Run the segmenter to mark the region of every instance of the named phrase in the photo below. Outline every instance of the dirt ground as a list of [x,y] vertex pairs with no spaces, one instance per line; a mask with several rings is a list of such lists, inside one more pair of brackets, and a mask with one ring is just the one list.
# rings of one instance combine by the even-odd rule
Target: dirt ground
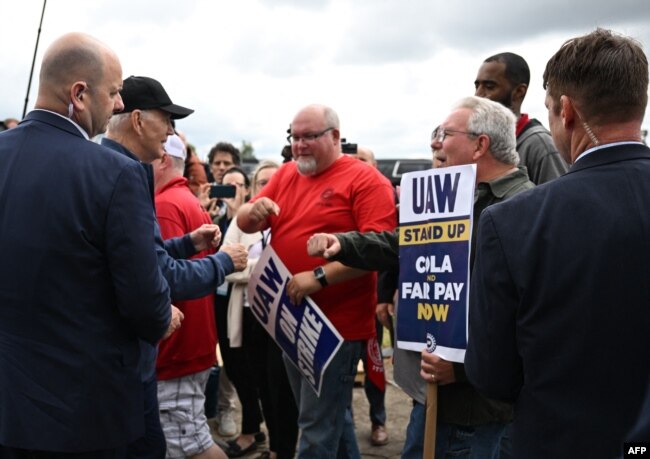
[[[393,382],[393,367],[390,359],[384,359],[385,368],[387,380],[386,399],[387,422],[386,427],[389,437],[389,444],[379,447],[371,445],[370,440],[371,423],[369,419],[369,406],[363,388],[361,384],[355,385],[353,396],[353,408],[357,438],[362,458],[366,459],[375,458],[395,459],[400,458],[411,408],[411,399]],[[244,456],[245,459],[256,459],[266,447],[262,447],[256,452]],[[236,422],[239,427],[241,420],[239,410],[236,414]],[[215,439],[227,440],[232,438],[222,438],[213,433]],[[363,375],[359,374],[357,380],[362,381]]]

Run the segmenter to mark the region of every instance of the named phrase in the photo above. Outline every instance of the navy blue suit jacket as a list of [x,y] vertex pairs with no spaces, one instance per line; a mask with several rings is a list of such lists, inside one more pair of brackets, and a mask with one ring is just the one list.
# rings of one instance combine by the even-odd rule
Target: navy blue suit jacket
[[144,434],[142,388],[137,365],[140,357],[138,338],[154,343],[162,337],[170,322],[169,289],[159,269],[154,246],[151,200],[141,166],[136,162],[85,139],[76,127],[63,117],[36,109],[18,127],[0,134],[0,444],[11,447],[51,451],[73,452],[112,448],[126,444]]
[[597,150],[577,161],[565,175],[485,210],[479,223],[477,252],[470,293],[470,326],[465,365],[470,382],[488,397],[515,402],[515,417],[512,435],[515,457],[538,458],[610,458],[621,455],[623,442],[635,421],[647,387],[650,365],[650,150],[641,144],[625,144]]
[[[202,258],[189,260],[184,259],[194,255],[195,251],[188,235],[163,241],[159,225],[154,211],[152,195],[152,203],[150,207],[154,220],[154,233],[155,247],[161,272],[167,281],[171,291],[172,300],[183,300],[199,298],[207,295],[215,291],[216,287],[223,283],[225,276],[234,271],[234,265],[229,255],[223,252],[218,252]],[[155,377],[155,368],[157,353],[156,347],[142,341],[141,346],[141,372],[143,381],[147,381]],[[150,191],[154,188],[151,166],[140,162],[135,155],[119,143],[104,137],[101,144],[141,164],[144,174],[147,178],[145,182]]]

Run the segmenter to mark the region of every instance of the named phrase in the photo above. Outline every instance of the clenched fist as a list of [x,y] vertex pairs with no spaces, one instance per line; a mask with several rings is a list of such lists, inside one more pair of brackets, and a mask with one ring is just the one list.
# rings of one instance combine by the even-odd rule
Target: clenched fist
[[310,237],[307,243],[307,251],[310,256],[318,256],[326,258],[330,258],[340,252],[341,248],[339,240],[333,234],[321,233],[317,233]]
[[250,216],[253,220],[257,222],[264,221],[271,215],[279,215],[280,209],[278,205],[271,199],[266,197],[263,197],[253,203],[250,212]]
[[166,332],[162,339],[166,339],[173,334],[176,330],[180,328],[182,320],[184,319],[184,315],[182,311],[173,305],[171,305],[171,309],[172,315],[170,323]]
[[236,272],[244,270],[246,268],[248,259],[248,253],[244,246],[238,243],[223,245],[220,250],[225,253],[229,255],[234,265]]

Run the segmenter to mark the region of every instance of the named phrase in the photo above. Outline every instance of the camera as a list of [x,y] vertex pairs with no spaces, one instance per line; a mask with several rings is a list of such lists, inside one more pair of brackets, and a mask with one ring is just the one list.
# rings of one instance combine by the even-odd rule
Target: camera
[[232,198],[236,196],[236,187],[233,185],[223,185],[213,184],[210,189],[210,198],[218,198],[216,199],[225,198]]
[[345,138],[341,138],[341,147],[342,153],[356,155],[357,153],[357,146],[359,146],[355,143],[348,143],[346,139]]

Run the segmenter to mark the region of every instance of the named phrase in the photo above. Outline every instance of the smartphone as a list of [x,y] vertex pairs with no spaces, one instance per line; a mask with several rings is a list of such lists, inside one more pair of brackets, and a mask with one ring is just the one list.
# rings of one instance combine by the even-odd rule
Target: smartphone
[[212,185],[210,191],[210,198],[232,198],[236,196],[236,187],[233,185]]

